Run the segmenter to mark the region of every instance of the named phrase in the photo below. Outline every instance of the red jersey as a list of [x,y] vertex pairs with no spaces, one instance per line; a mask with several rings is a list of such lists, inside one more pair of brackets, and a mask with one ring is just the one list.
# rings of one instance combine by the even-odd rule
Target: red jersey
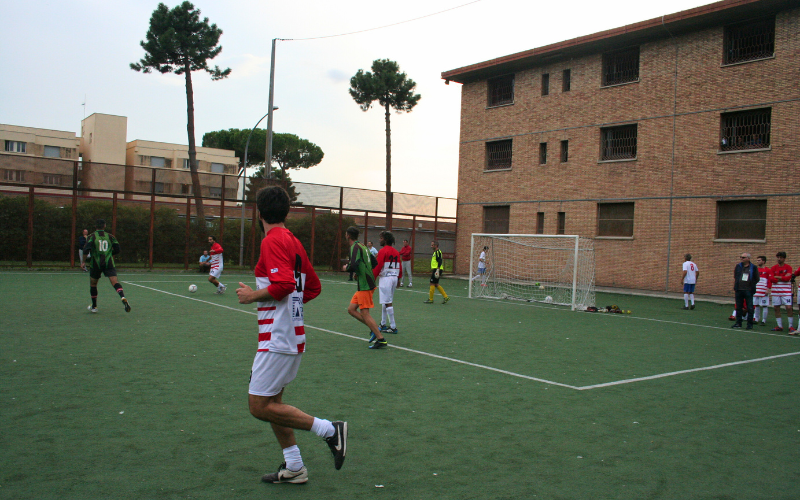
[[211,269],[217,269],[223,266],[223,259],[222,255],[224,250],[218,242],[214,242],[209,253],[211,257],[210,261]]
[[377,256],[377,264],[373,270],[374,277],[398,277],[399,280],[402,276],[402,271],[400,263],[400,253],[393,247],[387,245],[382,247]]
[[772,277],[771,269],[766,267],[759,267],[758,269],[760,278],[756,289],[755,297],[764,297],[770,289],[772,285],[771,279]]
[[299,354],[305,351],[305,340],[303,304],[318,296],[321,291],[321,285],[302,245],[288,229],[280,227],[271,228],[261,243],[261,253],[255,271],[257,289],[267,288],[274,300],[257,303],[258,329],[258,352],[268,351],[285,354]]
[[771,268],[772,275],[771,279],[772,283],[772,296],[792,296],[792,284],[791,286],[792,268],[788,264],[780,265],[777,264]]
[[410,261],[411,259],[411,253],[412,251],[410,246],[405,246],[400,249],[399,253],[402,259],[402,261]]

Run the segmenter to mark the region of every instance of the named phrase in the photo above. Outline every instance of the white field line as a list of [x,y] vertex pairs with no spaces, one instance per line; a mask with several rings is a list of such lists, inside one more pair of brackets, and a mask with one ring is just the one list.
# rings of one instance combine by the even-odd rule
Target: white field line
[[[484,365],[478,364],[395,345],[391,345],[388,347],[417,354],[509,375],[515,377],[580,391],[644,381],[702,371],[706,371],[733,366],[771,360],[800,354],[800,352],[788,353],[754,359],[721,364],[660,374],[649,376],[622,380],[586,386],[574,386],[544,379],[525,375]],[[250,315],[257,315],[257,313],[186,296],[126,281],[125,283],[161,293],[211,305]],[[305,327],[361,341],[367,341],[367,339],[306,324]]]

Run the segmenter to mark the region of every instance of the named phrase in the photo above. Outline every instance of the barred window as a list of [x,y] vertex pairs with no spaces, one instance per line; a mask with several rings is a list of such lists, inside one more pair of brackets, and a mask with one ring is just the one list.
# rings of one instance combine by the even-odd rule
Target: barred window
[[25,182],[25,171],[21,170],[17,170],[3,169],[3,180],[13,182]]
[[155,182],[154,185],[154,190],[155,194],[160,194],[167,193],[169,192],[168,187],[168,185],[166,185],[162,182]]
[[193,185],[189,184],[181,184],[181,194],[188,195],[192,195],[193,193]]
[[624,203],[598,203],[598,236],[617,237],[632,237],[634,224],[634,203],[630,202]]
[[564,163],[564,162],[568,162],[569,155],[568,148],[568,140],[564,140],[562,141],[561,142],[561,162]]
[[488,106],[497,106],[507,104],[512,104],[514,101],[514,82],[515,78],[513,74],[499,77],[488,80]]
[[562,75],[562,92],[569,92],[571,89],[571,70],[569,69],[564,69]]
[[724,64],[732,64],[770,57],[774,56],[775,36],[775,18],[765,20],[725,27],[724,34]]
[[717,239],[732,239],[761,240],[765,239],[766,228],[767,200],[738,200],[734,201],[717,201]]
[[541,96],[545,96],[549,94],[549,83],[550,81],[549,74],[544,74],[542,75]]
[[770,147],[771,108],[729,113],[721,114],[721,127],[720,150],[725,151],[760,149]]
[[639,79],[639,47],[635,47],[618,51],[607,53],[603,55],[603,66],[602,85],[607,86],[636,81]]
[[62,183],[62,175],[54,174],[43,174],[43,184],[47,185],[51,185],[60,186]]
[[486,170],[506,169],[512,167],[512,139],[499,141],[489,142],[486,143]]
[[565,212],[558,212],[557,217],[557,230],[556,234],[559,235],[564,235],[565,233]]
[[539,163],[543,165],[547,163],[547,144],[545,141],[544,143],[540,143],[539,152]]
[[601,128],[601,160],[609,160],[632,159],[636,158],[637,152],[637,132],[638,126],[635,124],[615,127]]
[[209,190],[210,197],[219,198],[222,196],[222,191],[221,187],[210,187]]
[[509,230],[509,224],[510,206],[486,206],[484,209],[484,222],[483,227],[484,233],[495,234],[508,234]]
[[545,216],[544,212],[537,212],[536,233],[537,234],[544,234],[544,222]]

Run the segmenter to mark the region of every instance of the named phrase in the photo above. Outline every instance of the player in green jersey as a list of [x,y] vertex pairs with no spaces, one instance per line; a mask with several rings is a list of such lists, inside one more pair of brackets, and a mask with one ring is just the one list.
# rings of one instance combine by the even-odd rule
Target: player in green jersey
[[97,285],[100,278],[103,274],[107,277],[121,298],[122,303],[126,312],[131,312],[131,307],[124,294],[122,286],[118,282],[113,256],[120,252],[120,245],[113,235],[105,231],[105,220],[99,219],[96,223],[96,231],[88,236],[84,251],[88,256],[88,263],[90,275],[90,292],[92,303],[87,309],[92,313],[97,313]]

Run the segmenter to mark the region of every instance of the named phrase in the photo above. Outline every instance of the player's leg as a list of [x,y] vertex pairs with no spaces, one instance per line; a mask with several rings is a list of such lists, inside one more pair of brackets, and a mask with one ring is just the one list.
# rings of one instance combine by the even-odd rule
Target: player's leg
[[735,294],[736,320],[732,326],[732,328],[741,328],[742,324],[742,320],[744,316],[745,312],[744,297],[744,293],[736,289]]
[[781,309],[782,301],[780,296],[773,296],[772,299],[774,312],[775,314],[775,318],[777,326],[771,330],[773,331],[783,331],[781,313]]
[[130,303],[126,297],[125,297],[122,285],[118,281],[118,280],[115,268],[105,269],[105,275],[108,277],[111,284],[120,297],[125,311],[130,313],[131,309]]
[[759,320],[761,313],[761,297],[756,296],[753,300],[754,302],[754,324],[758,324],[760,320]]
[[[371,299],[371,292],[358,291],[353,296],[347,310],[349,314],[360,322],[364,324],[369,328],[371,333],[370,342],[377,340],[385,342],[381,332],[374,320],[369,313],[369,309],[373,306]],[[368,293],[370,300],[367,300]]]
[[761,302],[761,326],[765,326],[768,315],[769,309],[769,303],[770,299],[769,296],[763,296]]
[[225,292],[226,286],[220,282],[218,278],[220,278],[222,271],[221,266],[216,268],[212,268],[209,273],[208,281],[217,288],[216,294],[221,294]]
[[793,327],[793,321],[794,317],[792,305],[792,297],[790,296],[785,298],[789,299],[785,305],[788,321],[788,329],[790,333],[794,332],[795,330]]
[[389,327],[385,331],[389,333],[396,334],[398,333],[395,320],[393,304],[393,299],[397,284],[397,278],[394,277],[381,278],[387,281],[387,283],[381,287],[381,300],[382,304],[385,308],[389,321]]
[[90,295],[92,304],[86,309],[93,313],[97,313],[97,286],[99,279],[101,275],[101,272],[93,267],[90,270]]
[[690,309],[689,308],[689,292],[690,288],[689,284],[685,283],[684,282],[683,289],[684,293],[683,295],[684,301],[684,305],[683,309],[686,310]]
[[429,304],[433,303],[434,292],[438,283],[438,278],[435,273],[436,270],[432,270],[430,280],[429,297],[427,301],[424,301],[424,303]]

